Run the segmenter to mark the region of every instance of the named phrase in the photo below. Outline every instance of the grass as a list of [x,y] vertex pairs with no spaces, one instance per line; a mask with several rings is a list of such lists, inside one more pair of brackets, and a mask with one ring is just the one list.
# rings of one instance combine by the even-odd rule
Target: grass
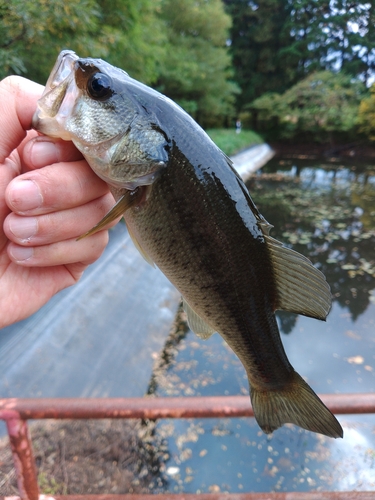
[[243,130],[237,134],[235,129],[208,129],[206,132],[222,151],[223,151],[229,156],[233,155],[246,148],[254,145],[263,143],[264,141],[258,134],[250,130]]

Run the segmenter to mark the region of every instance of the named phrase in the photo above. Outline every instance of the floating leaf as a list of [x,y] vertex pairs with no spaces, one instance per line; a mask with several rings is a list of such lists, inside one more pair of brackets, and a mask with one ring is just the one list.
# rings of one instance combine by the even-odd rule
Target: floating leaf
[[174,467],[172,466],[167,468],[166,473],[171,476],[173,476],[179,473],[180,471],[179,467]]
[[359,335],[355,332],[351,330],[347,330],[345,333],[345,335],[356,340],[361,340],[361,336]]
[[364,362],[364,357],[360,355],[358,355],[345,359],[351,364],[363,364]]
[[352,264],[345,264],[341,266],[342,269],[347,270],[355,270],[356,268],[356,266]]

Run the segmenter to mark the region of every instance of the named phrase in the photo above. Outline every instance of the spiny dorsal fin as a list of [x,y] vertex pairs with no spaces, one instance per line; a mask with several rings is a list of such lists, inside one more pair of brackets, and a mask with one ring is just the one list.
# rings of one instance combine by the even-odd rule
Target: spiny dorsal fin
[[332,299],[329,286],[323,274],[318,269],[314,267],[310,260],[297,252],[286,247],[282,243],[264,233],[264,237],[270,253],[277,285],[278,299],[275,309],[280,309],[315,318],[324,320],[330,311]]
[[189,305],[183,297],[183,308],[186,314],[187,314],[188,324],[191,330],[197,335],[204,340],[208,339],[215,331],[212,327],[207,324]]

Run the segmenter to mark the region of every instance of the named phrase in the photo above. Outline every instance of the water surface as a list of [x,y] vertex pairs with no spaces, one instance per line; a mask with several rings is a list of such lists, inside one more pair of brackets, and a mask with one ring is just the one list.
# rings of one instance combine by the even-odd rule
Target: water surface
[[[291,363],[316,391],[322,393],[346,393],[375,392],[375,167],[364,165],[285,160],[271,162],[249,182],[248,186],[254,200],[267,220],[274,225],[271,235],[310,258],[326,276],[333,293],[333,306],[327,321],[323,322],[288,313],[277,313],[284,346]],[[266,437],[252,418],[160,421],[156,427],[156,435],[164,437],[167,450],[161,472],[168,492],[210,492],[344,490],[370,490],[375,488],[375,423],[373,415],[338,416],[344,431],[344,439],[335,440],[287,425]],[[155,376],[150,390],[160,396],[203,396],[248,394],[247,378],[241,364],[219,335],[214,335],[207,341],[199,340],[181,320],[179,332],[172,337],[164,354],[164,366]]]

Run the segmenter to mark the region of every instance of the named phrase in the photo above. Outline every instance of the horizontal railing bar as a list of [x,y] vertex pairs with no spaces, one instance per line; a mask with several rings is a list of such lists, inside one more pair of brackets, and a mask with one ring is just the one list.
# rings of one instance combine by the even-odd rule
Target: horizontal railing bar
[[[0,399],[0,418],[6,421],[8,426],[22,420],[51,418],[56,419],[133,418],[159,419],[164,418],[205,418],[254,416],[248,396],[221,396],[219,397],[160,398],[154,397],[130,398],[16,398]],[[239,493],[235,494],[223,493],[196,494],[126,495],[58,495],[54,496],[38,495],[35,477],[25,483],[25,468],[32,458],[31,447],[24,462],[20,461],[19,486],[25,488],[23,499],[56,500],[155,500],[155,496],[161,500],[318,500],[369,500],[374,498],[374,492],[311,492]],[[319,396],[332,411],[337,414],[375,413],[375,393],[357,394],[327,394]],[[14,445],[15,461],[20,460],[17,444],[20,436],[16,435]],[[17,500],[21,497],[0,497],[0,500]]]
[[[261,493],[229,493],[173,494],[123,494],[73,495],[40,495],[38,500],[374,500],[374,492],[356,491],[349,492],[283,492]],[[19,500],[20,497],[0,497],[0,500]]]
[[[33,419],[73,419],[128,418],[156,419],[175,418],[206,418],[254,416],[248,396],[218,396],[216,397],[191,397],[177,398],[153,397],[131,398],[14,398],[0,399],[0,419],[7,420],[12,418]],[[355,393],[351,394],[320,394],[321,399],[334,414],[354,414],[375,413],[375,393]]]

